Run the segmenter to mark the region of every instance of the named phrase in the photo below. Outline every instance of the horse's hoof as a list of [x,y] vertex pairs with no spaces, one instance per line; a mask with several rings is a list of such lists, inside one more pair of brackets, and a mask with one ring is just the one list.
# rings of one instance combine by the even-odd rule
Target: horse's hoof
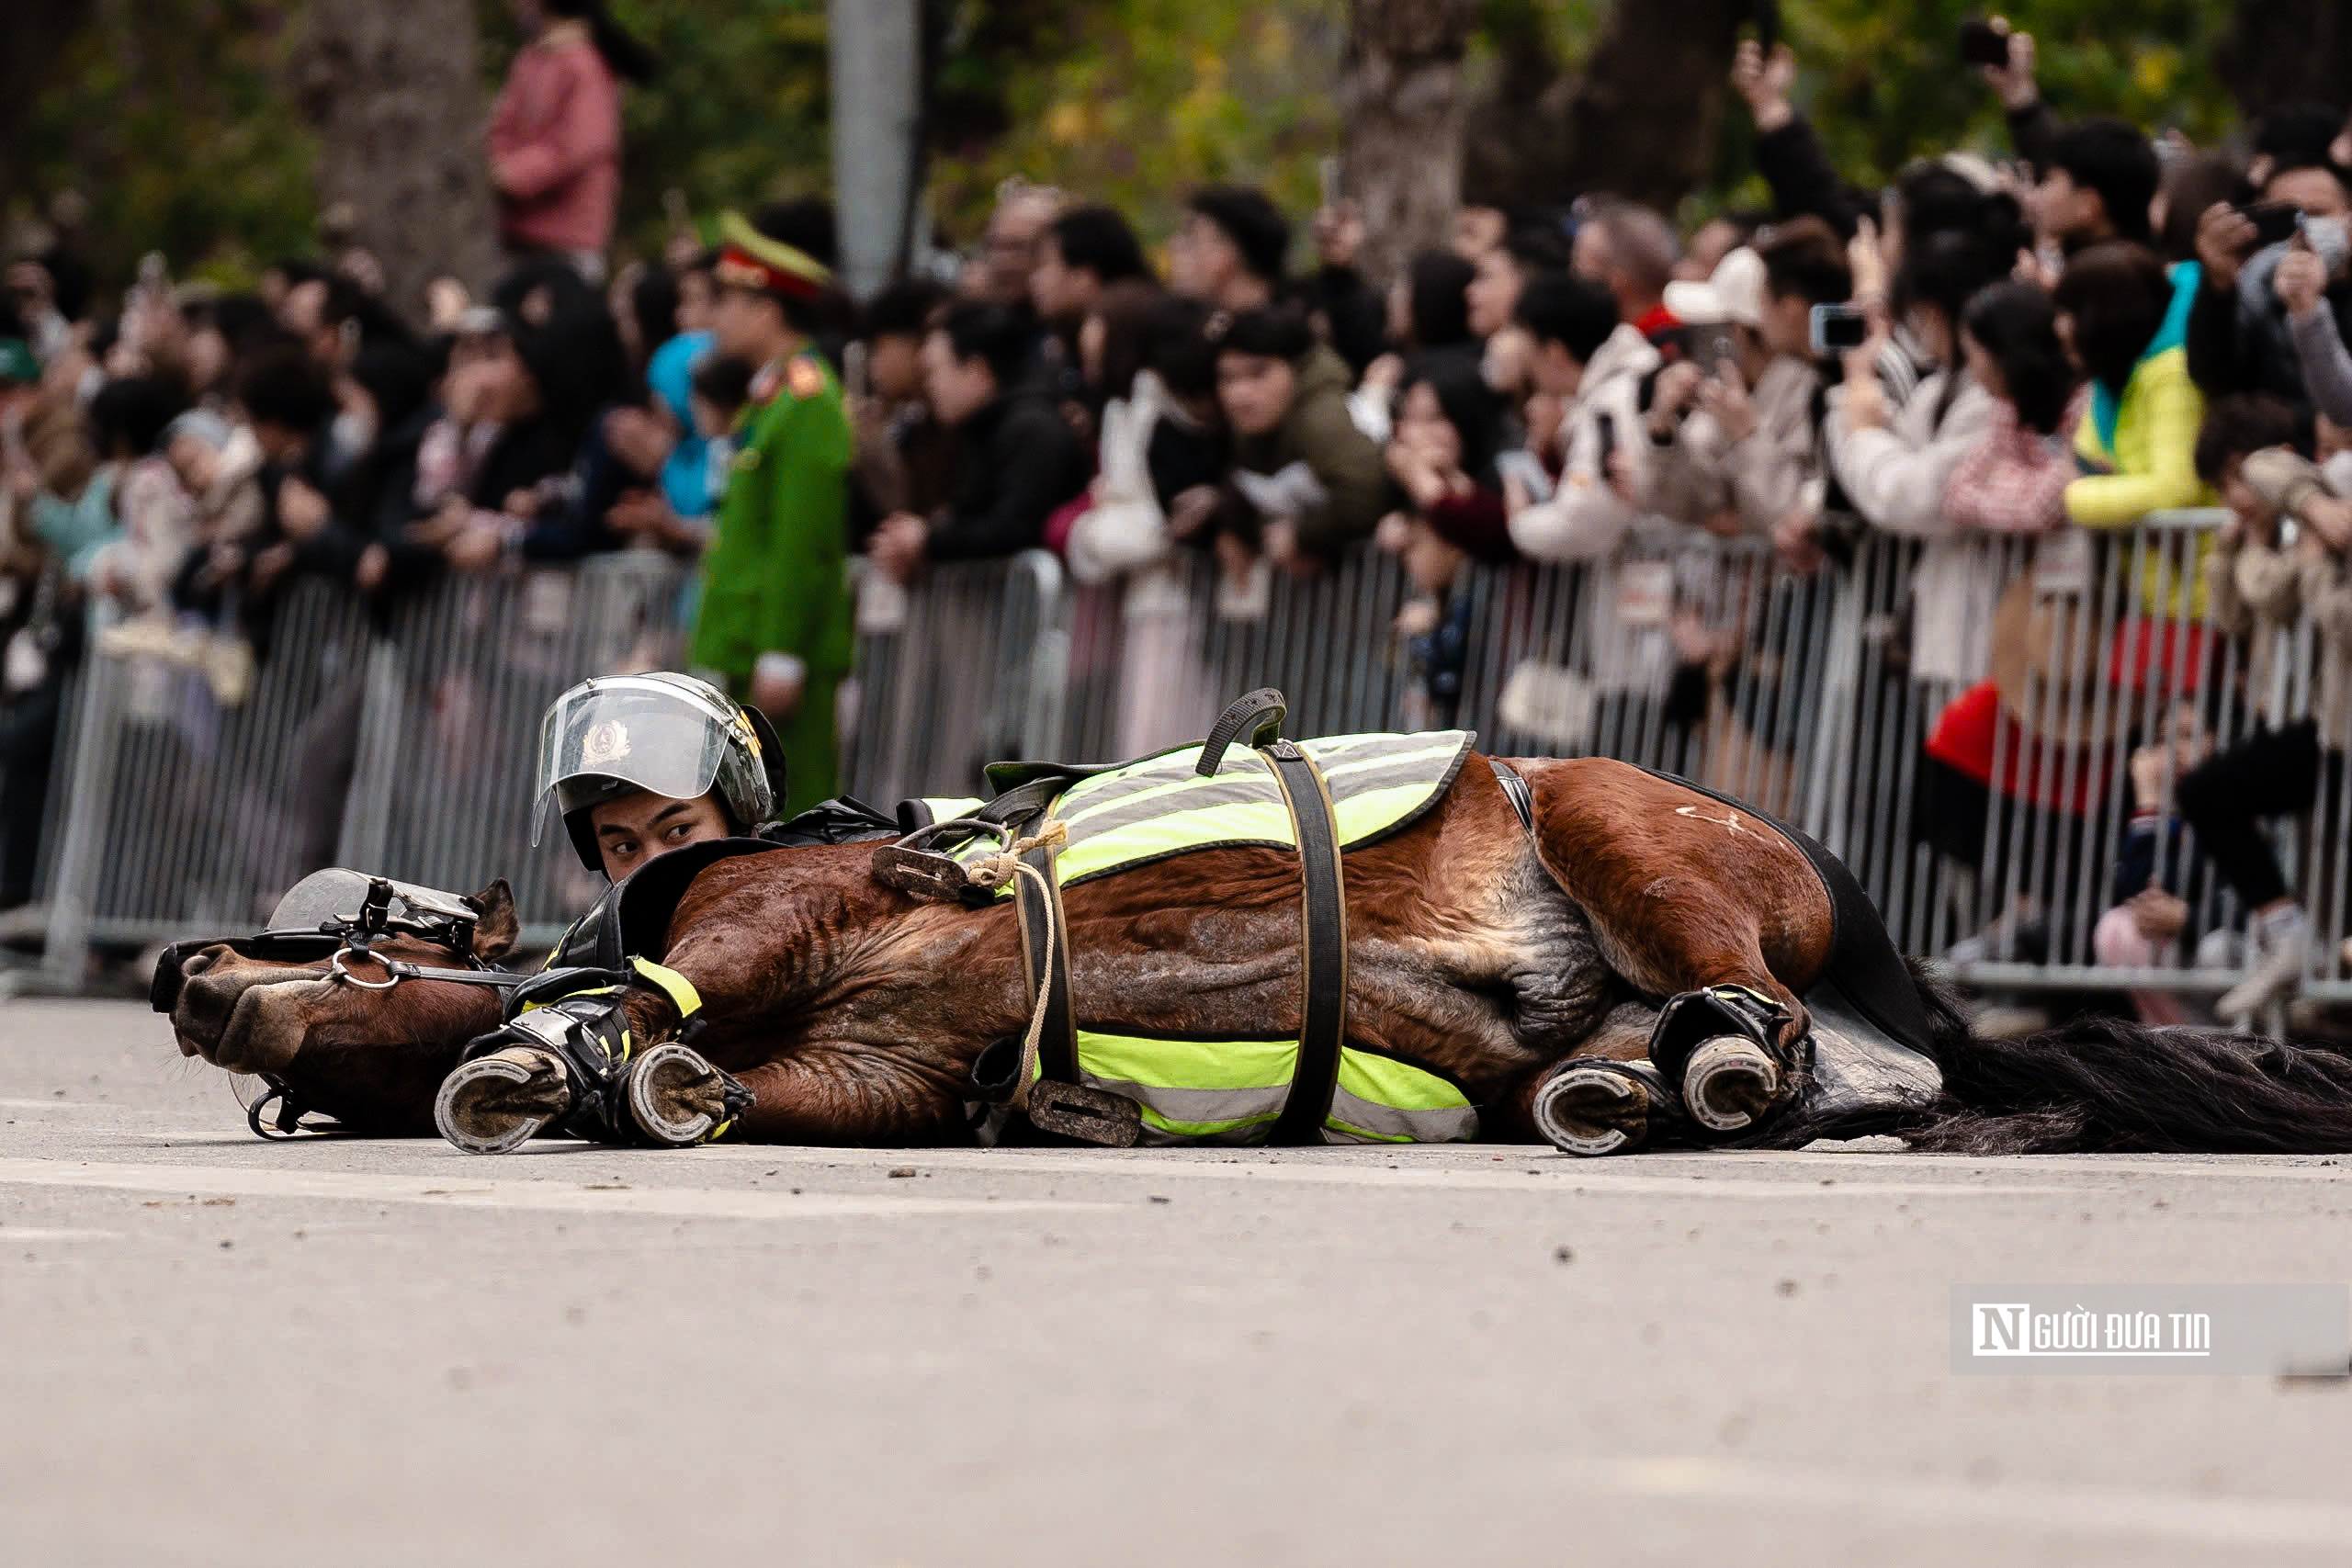
[[1682,1081],[1682,1101],[1693,1119],[1703,1127],[1718,1134],[1734,1134],[1748,1128],[1773,1108],[1781,1091],[1781,1077],[1778,1066],[1758,1043],[1745,1037],[1725,1035],[1704,1041],[1691,1053]]
[[572,1097],[564,1063],[555,1053],[516,1045],[459,1065],[443,1082],[435,1103],[435,1124],[448,1142],[469,1154],[503,1154],[515,1149],[571,1110]]
[[1615,1061],[1595,1058],[1569,1063],[1538,1088],[1532,1109],[1536,1127],[1548,1141],[1566,1153],[1589,1157],[1634,1151],[1648,1142],[1655,1103],[1653,1086],[1634,1070]]
[[694,1050],[673,1042],[653,1047],[635,1061],[628,1076],[627,1100],[631,1119],[644,1137],[657,1145],[684,1147],[702,1142],[726,1117],[724,1075]]

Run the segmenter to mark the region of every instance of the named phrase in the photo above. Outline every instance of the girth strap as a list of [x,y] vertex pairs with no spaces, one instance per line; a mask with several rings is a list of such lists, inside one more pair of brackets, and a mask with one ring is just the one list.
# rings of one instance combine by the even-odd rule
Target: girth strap
[[[1243,735],[1265,760],[1285,799],[1299,852],[1302,885],[1302,995],[1299,1042],[1291,1085],[1269,1135],[1274,1144],[1319,1144],[1331,1109],[1346,1036],[1347,946],[1340,840],[1332,798],[1318,766],[1300,747],[1278,735],[1285,705],[1280,693],[1266,688],[1240,699],[1218,720],[1200,771],[1213,774],[1227,745]],[[1001,826],[1025,818],[1028,838],[1045,839],[1023,852],[1020,862],[1037,874],[1014,877],[1016,908],[1036,1032],[1035,1080],[1013,1039],[997,1043],[975,1066],[975,1089],[986,1101],[1023,1111],[1042,1130],[1100,1144],[1131,1145],[1138,1133],[1135,1101],[1081,1085],[1069,964],[1069,931],[1056,865],[1060,835],[1044,831],[1066,780],[1041,777],[1001,797],[976,816]]]
[[1339,833],[1329,793],[1319,769],[1294,742],[1277,739],[1260,747],[1283,793],[1294,825],[1302,876],[1302,1012],[1297,1056],[1289,1094],[1270,1134],[1272,1144],[1318,1144],[1331,1107],[1346,1032],[1347,960],[1345,902]]

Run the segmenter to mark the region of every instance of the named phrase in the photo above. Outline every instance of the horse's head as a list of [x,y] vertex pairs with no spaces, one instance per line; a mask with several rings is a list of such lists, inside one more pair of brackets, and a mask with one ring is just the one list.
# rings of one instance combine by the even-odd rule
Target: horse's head
[[475,912],[468,954],[410,933],[378,937],[364,954],[343,958],[349,980],[334,974],[334,942],[311,942],[310,952],[223,941],[180,952],[175,968],[158,976],[159,999],[176,985],[168,1010],[180,1051],[230,1071],[267,1076],[304,1104],[369,1131],[430,1131],[434,1094],[468,1041],[498,1026],[504,992],[485,986],[416,978],[379,989],[356,982],[381,981],[386,960],[446,970],[468,957],[488,965],[512,951],[520,935],[514,897],[503,878],[462,901]]

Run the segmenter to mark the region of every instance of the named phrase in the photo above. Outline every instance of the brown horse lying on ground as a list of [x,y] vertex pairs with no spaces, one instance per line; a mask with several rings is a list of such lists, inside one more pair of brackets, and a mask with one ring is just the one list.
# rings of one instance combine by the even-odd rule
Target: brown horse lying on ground
[[[1976,1041],[1947,998],[1906,970],[1941,1088],[1844,1117],[1807,1110],[1807,995],[1858,948],[1893,950],[1874,919],[1860,924],[1806,848],[1777,828],[1682,784],[1605,759],[1513,761],[1532,796],[1526,827],[1487,761],[1473,754],[1433,805],[1402,829],[1345,854],[1347,1043],[1458,1085],[1487,1139],[1584,1136],[1594,1152],[1634,1145],[1673,1121],[1657,1098],[1593,1080],[1541,1106],[1544,1087],[1569,1060],[1645,1058],[1665,999],[1728,986],[1770,999],[1783,1015],[1763,1067],[1739,1057],[1714,1089],[1713,1141],[1790,1147],[1818,1135],[1895,1130],[1918,1147],[2012,1152],[2089,1149],[2319,1152],[2352,1149],[2352,1061],[2275,1043],[2095,1021],[2026,1041]],[[1032,1021],[1029,971],[1011,900],[978,907],[925,899],[878,883],[870,842],[752,853],[707,865],[676,901],[658,958],[700,991],[704,1022],[692,1046],[752,1091],[738,1135],[783,1143],[895,1145],[968,1141],[975,1060]],[[1074,1005],[1081,1029],[1198,1041],[1298,1032],[1303,1010],[1300,857],[1274,849],[1218,847],[1144,864],[1065,890]],[[373,992],[336,979],[323,964],[246,957],[218,944],[186,958],[171,1017],[182,1051],[234,1071],[260,1073],[357,1130],[419,1134],[433,1128],[435,1092],[468,1042],[499,1024],[498,993],[417,979]],[[502,882],[475,896],[474,956],[494,961],[514,942],[513,905]],[[644,987],[625,999],[638,1041],[662,1040],[680,1017],[668,995]],[[390,942],[375,959],[447,962],[420,943]],[[503,1110],[523,1116],[546,1085],[521,1084]]]

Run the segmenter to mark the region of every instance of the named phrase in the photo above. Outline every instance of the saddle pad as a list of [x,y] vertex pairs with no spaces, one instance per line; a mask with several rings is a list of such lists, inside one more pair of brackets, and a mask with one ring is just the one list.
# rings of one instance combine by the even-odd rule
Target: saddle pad
[[[1203,777],[1195,770],[1204,748],[1194,744],[1080,781],[1057,797],[1049,814],[1066,825],[1069,840],[1057,859],[1061,881],[1067,886],[1185,852],[1238,846],[1296,849],[1290,815],[1270,764],[1257,752],[1242,746],[1228,747],[1216,773]],[[1341,849],[1359,847],[1404,828],[1427,810],[1449,787],[1476,738],[1472,731],[1448,730],[1409,734],[1366,734],[1296,741],[1321,771],[1332,797]],[[965,859],[995,846],[978,842],[958,852]]]

